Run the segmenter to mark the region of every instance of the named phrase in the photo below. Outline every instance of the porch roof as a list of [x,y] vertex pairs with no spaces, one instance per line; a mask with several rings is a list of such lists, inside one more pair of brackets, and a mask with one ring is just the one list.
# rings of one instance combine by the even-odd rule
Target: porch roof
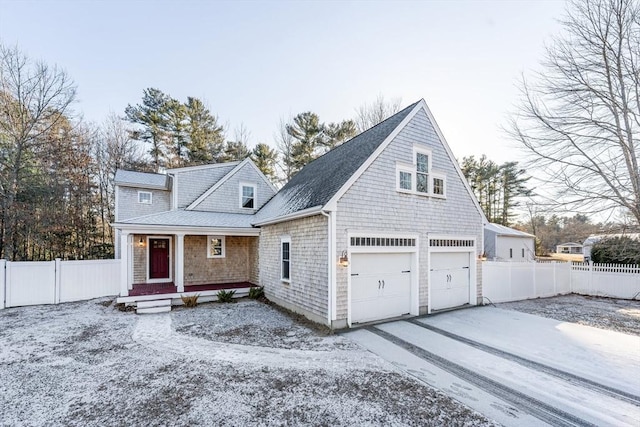
[[195,211],[190,211],[179,209],[152,214],[120,221],[114,226],[123,225],[157,226],[180,227],[224,228],[227,229],[252,229],[253,215],[245,214],[217,212]]

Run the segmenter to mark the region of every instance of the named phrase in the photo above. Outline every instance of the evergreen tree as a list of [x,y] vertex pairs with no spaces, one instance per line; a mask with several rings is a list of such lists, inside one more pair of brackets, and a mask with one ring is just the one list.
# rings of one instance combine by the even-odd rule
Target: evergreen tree
[[189,164],[204,164],[219,160],[222,156],[224,147],[224,130],[222,126],[218,124],[218,119],[206,107],[202,101],[197,98],[189,97],[185,105],[186,109],[188,140]]
[[356,127],[354,122],[350,120],[346,120],[339,123],[333,123],[325,124],[321,122],[317,114],[310,112],[305,112],[299,114],[293,118],[293,122],[286,125],[286,132],[294,139],[290,146],[290,152],[288,156],[282,156],[285,163],[285,169],[291,171],[291,177],[311,161],[338,145],[353,137],[356,133]]
[[524,176],[524,169],[518,169],[518,162],[509,162],[499,165],[483,156],[477,159],[473,156],[462,158],[461,169],[468,181],[485,215],[489,221],[508,226],[515,215],[514,209],[519,205],[521,197],[529,197],[533,193],[525,185],[530,178]]
[[260,143],[255,146],[250,155],[252,160],[265,176],[273,182],[277,180],[276,166],[277,158],[277,152],[266,144]]
[[220,160],[223,162],[241,161],[250,156],[250,152],[245,142],[241,141],[226,141],[224,148],[223,153]]
[[125,110],[126,118],[132,123],[140,125],[141,129],[136,130],[132,132],[132,138],[150,144],[149,154],[151,155],[156,172],[167,163],[168,147],[168,130],[170,122],[168,112],[168,106],[171,98],[158,89],[152,88],[148,88],[143,91],[142,103],[134,106],[128,105]]

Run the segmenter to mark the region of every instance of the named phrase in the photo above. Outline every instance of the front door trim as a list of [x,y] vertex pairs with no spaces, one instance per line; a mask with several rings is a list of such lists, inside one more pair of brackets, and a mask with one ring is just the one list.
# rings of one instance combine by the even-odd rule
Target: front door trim
[[[146,254],[147,252],[146,261],[146,283],[167,283],[172,282],[173,274],[173,251],[172,236],[162,235],[147,235],[146,238]],[[169,258],[168,262],[169,270],[169,278],[150,279],[150,274],[151,252],[150,240],[152,239],[161,239],[168,240],[169,248]]]

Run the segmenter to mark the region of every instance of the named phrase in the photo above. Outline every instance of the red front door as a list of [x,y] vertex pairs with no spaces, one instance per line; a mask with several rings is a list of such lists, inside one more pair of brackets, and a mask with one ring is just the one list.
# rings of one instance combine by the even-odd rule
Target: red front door
[[169,279],[169,239],[161,238],[149,238],[149,248],[150,252],[149,261],[150,262],[149,269],[149,275],[150,279]]

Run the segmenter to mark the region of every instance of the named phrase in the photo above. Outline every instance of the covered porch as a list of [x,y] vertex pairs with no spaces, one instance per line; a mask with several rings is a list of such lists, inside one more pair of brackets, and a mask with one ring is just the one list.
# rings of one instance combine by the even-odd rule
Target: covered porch
[[118,302],[131,302],[134,298],[138,301],[159,296],[177,298],[183,295],[215,295],[220,290],[247,290],[258,284],[258,243],[259,229],[250,226],[250,215],[227,214],[222,216],[215,213],[181,211],[181,219],[186,225],[145,224],[141,222],[164,221],[171,212],[149,217],[135,218],[125,222],[113,224],[119,234],[121,261],[120,297]]

